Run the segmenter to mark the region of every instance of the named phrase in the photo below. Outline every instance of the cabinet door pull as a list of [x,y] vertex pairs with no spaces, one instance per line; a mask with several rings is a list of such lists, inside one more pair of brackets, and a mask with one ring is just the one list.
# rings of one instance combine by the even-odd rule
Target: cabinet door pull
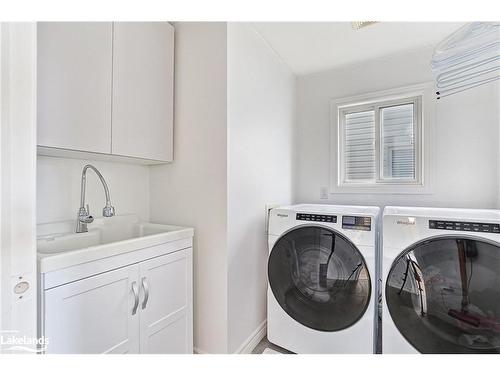
[[134,294],[134,305],[132,311],[132,315],[135,315],[137,311],[139,303],[139,293],[136,281],[132,282],[132,291]]
[[146,308],[149,297],[149,285],[148,285],[146,277],[143,277],[141,281],[143,289],[144,289],[144,299],[142,303],[142,309],[144,309]]

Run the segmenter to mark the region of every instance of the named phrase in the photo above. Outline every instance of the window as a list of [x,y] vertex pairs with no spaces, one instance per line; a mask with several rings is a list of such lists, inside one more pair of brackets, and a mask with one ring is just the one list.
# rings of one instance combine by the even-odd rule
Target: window
[[391,90],[391,91],[334,102],[332,109],[335,136],[333,140],[332,149],[336,151],[332,156],[334,179],[333,192],[351,192],[357,189],[361,191],[400,192],[411,192],[423,187],[424,178],[423,119],[423,103],[424,91],[412,89]]

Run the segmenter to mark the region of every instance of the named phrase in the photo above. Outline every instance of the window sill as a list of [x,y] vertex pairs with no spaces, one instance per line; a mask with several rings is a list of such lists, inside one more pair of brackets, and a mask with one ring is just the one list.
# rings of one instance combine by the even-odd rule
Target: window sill
[[330,188],[330,194],[375,194],[398,195],[430,195],[434,193],[429,186],[418,184],[400,184],[392,183],[390,184],[382,184],[376,185],[366,184],[368,185],[360,184],[354,184],[336,185]]

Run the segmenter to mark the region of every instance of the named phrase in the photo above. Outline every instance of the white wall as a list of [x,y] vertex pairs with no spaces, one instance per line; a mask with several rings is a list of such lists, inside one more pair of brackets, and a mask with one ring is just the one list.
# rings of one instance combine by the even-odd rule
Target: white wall
[[429,64],[432,50],[428,48],[399,54],[333,70],[297,77],[297,122],[294,197],[295,202],[312,202],[345,204],[438,206],[482,208],[496,207],[499,198],[498,179],[498,142],[499,138],[498,107],[498,86],[489,84],[457,95],[441,99],[437,104],[436,120],[433,126],[433,148],[430,162],[433,176],[433,194],[423,195],[383,194],[331,194],[328,200],[320,200],[320,187],[329,186],[330,118],[330,100],[414,84],[433,81]]
[[295,77],[251,25],[244,23],[229,23],[228,28],[228,250],[228,331],[229,353],[239,350],[266,319],[267,261],[268,254],[264,210],[266,203],[287,203],[291,202],[292,176],[292,143],[295,94]]
[[174,161],[171,165],[153,166],[150,171],[151,201],[151,221],[194,227],[195,233],[193,257],[194,267],[194,347],[198,352],[227,353],[227,260],[226,217],[227,164],[226,71],[226,23],[176,23],[175,46],[175,76]]
[[195,230],[194,259],[194,333],[195,347],[198,352],[221,353],[234,352],[242,348],[249,337],[266,321],[266,270],[267,250],[264,220],[265,204],[271,202],[287,203],[291,201],[292,170],[292,146],[295,79],[293,75],[249,24],[197,23],[176,23],[175,117],[174,124],[174,163],[167,165],[150,167],[151,221],[193,226]]
[[[116,215],[135,213],[143,220],[149,220],[149,170],[148,166],[121,163],[72,159],[38,156],[37,165],[37,223],[45,223],[66,220],[76,220],[76,216],[80,203],[81,175],[84,164],[92,164],[101,172],[108,185],[112,204],[116,208]],[[102,185],[98,177],[92,170],[87,170],[86,201],[89,205],[91,214],[96,217],[102,216],[102,209],[105,204],[105,197]]]

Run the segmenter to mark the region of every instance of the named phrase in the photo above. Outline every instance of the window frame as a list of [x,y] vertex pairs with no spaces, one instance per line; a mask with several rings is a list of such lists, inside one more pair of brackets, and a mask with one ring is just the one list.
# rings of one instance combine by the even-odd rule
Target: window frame
[[[421,178],[421,126],[421,108],[422,96],[415,96],[411,97],[391,100],[382,100],[361,105],[355,105],[338,107],[340,141],[338,157],[339,163],[338,168],[340,173],[339,177],[342,185],[363,184],[420,184]],[[408,104],[413,104],[414,153],[415,177],[410,179],[402,177],[400,178],[388,178],[383,176],[384,161],[382,156],[383,150],[381,149],[382,143],[382,136],[381,109]],[[353,113],[365,112],[374,110],[375,132],[375,180],[350,180],[347,178],[345,164],[345,156],[344,152],[346,147],[345,132],[345,123],[346,115]]]
[[[430,153],[429,126],[434,115],[434,105],[432,99],[432,83],[423,84],[371,93],[354,97],[331,101],[331,136],[330,194],[339,193],[354,193],[359,192],[399,194],[428,194],[432,192],[430,184],[431,178],[429,163]],[[414,104],[413,114],[415,154],[415,178],[411,179],[405,178],[391,178],[383,177],[383,159],[381,147],[381,124],[380,113],[382,108],[405,104]],[[345,174],[345,115],[349,113],[366,111],[374,109],[375,125],[375,180],[347,180]]]

